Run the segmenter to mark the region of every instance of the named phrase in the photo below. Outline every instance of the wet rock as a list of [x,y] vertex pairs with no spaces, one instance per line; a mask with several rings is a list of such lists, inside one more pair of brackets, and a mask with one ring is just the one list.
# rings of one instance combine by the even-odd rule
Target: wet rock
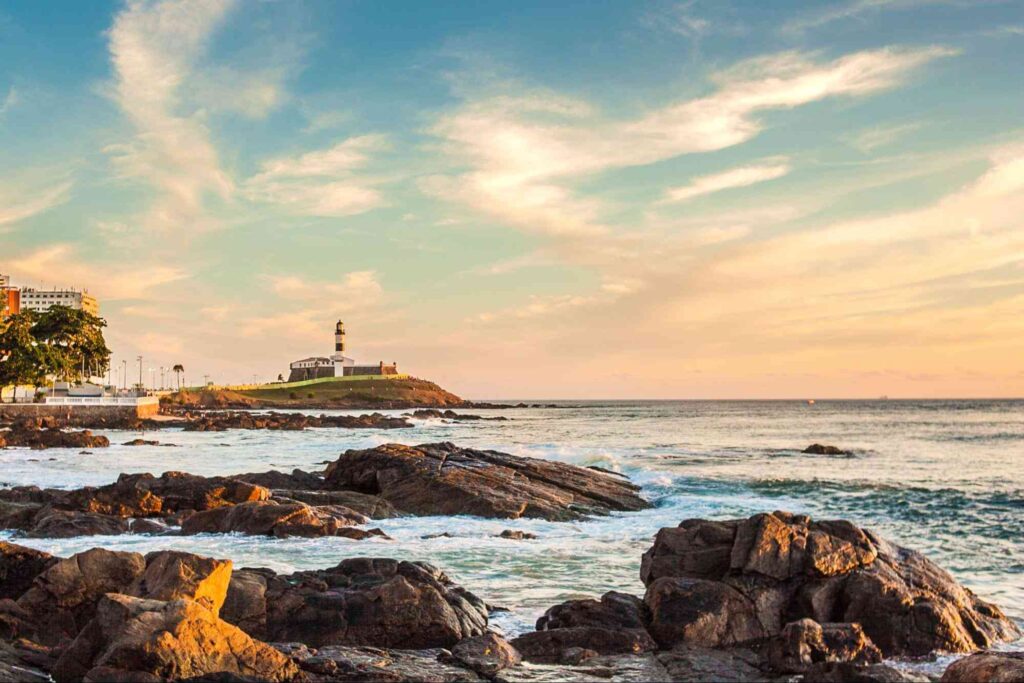
[[319,648],[315,653],[305,653],[296,658],[299,666],[311,680],[377,683],[440,683],[484,680],[472,671],[453,662],[450,653],[440,649],[402,650],[391,650],[368,647],[327,646]]
[[12,430],[2,435],[7,447],[26,447],[36,450],[51,448],[97,448],[109,446],[109,440],[105,436],[95,435],[89,430],[77,431],[65,431],[55,428],[32,428],[21,425],[15,425]]
[[206,607],[217,616],[225,600],[232,573],[232,561],[204,557],[180,551],[158,551],[145,555],[146,569],[125,593],[132,596],[156,600],[169,601],[186,598]]
[[388,501],[378,496],[364,494],[353,491],[330,491],[300,490],[273,488],[274,498],[287,498],[314,506],[333,505],[340,505],[366,516],[371,519],[385,519],[398,517],[402,515]]
[[202,533],[224,533],[237,532],[249,535],[273,536],[282,538],[292,536],[315,537],[329,536],[368,537],[369,532],[353,533],[361,531],[345,528],[370,521],[365,517],[342,506],[312,507],[303,503],[282,504],[271,501],[256,501],[208,510],[194,514],[185,519],[182,525],[182,534],[187,535]]
[[720,647],[736,645],[763,638],[767,635],[757,617],[752,603],[738,591],[723,583],[699,579],[661,577],[652,583],[645,594],[645,601],[651,612],[649,632],[662,648],[668,649],[680,643],[704,647]]
[[499,671],[519,665],[522,660],[520,653],[503,638],[489,631],[483,635],[461,640],[451,649],[451,660],[477,673],[486,678],[493,678]]
[[47,674],[25,662],[16,649],[0,641],[0,683],[47,683],[50,679]]
[[496,537],[513,540],[534,540],[538,538],[535,534],[518,530],[504,530]]
[[882,664],[872,664],[868,665],[845,662],[821,662],[809,667],[803,677],[803,681],[818,683],[930,683],[933,679],[923,673],[901,670],[891,666]]
[[0,541],[0,599],[17,599],[31,586],[35,577],[56,563],[58,559],[47,553],[27,547]]
[[591,599],[571,600],[549,608],[537,621],[536,627],[537,631],[577,627],[599,627],[613,629],[646,629],[650,621],[650,614],[646,605],[641,599],[631,595],[610,591],[601,597],[600,601]]
[[802,450],[802,452],[807,454],[824,455],[836,455],[847,456],[854,454],[850,451],[844,450],[832,445],[824,445],[815,443]]
[[32,639],[42,644],[55,645],[68,638],[72,638],[95,616],[96,602],[106,593],[124,592],[145,570],[145,561],[141,554],[109,551],[101,548],[95,548],[58,561],[35,578],[32,586],[16,601],[19,608],[31,614],[37,635]]
[[128,446],[157,446],[161,443],[157,440],[146,440],[141,438],[137,438],[124,443],[121,445]]
[[128,532],[129,528],[128,522],[121,518],[101,514],[54,509],[49,507],[43,507],[33,519],[31,527],[26,531],[25,536],[33,538],[66,538],[97,535],[120,535]]
[[825,662],[849,662],[857,664],[873,664],[882,662],[882,655],[865,634],[859,624],[820,624],[810,619],[803,619],[786,625],[780,635],[773,641],[769,651],[769,659],[773,670],[784,673],[804,673],[814,664]]
[[218,674],[225,674],[264,681],[290,681],[298,675],[296,664],[267,644],[254,640],[239,629],[218,618],[210,610],[194,601],[184,599],[168,602],[111,594],[101,599],[94,619],[65,651],[54,666],[53,677],[59,683],[84,680],[150,681],[187,679]]
[[644,629],[621,629],[597,627],[571,627],[527,633],[522,635],[511,641],[512,646],[521,653],[523,659],[531,662],[571,664],[579,660],[577,650],[591,650],[602,655],[633,654],[657,650],[657,644]]
[[412,447],[390,443],[373,449],[347,451],[324,472],[329,488],[353,490],[382,497],[402,511],[419,515],[453,515],[464,514],[495,518],[540,518],[558,521],[572,520],[613,511],[641,510],[650,506],[638,494],[639,488],[624,480],[572,465],[487,451],[459,448],[449,442]]
[[[687,520],[674,529],[662,529],[642,559],[641,578],[649,586],[648,597],[660,596],[649,589],[661,579],[675,577],[708,581],[738,592],[752,607],[766,635],[777,635],[786,623],[807,617],[821,623],[860,623],[865,633],[885,656],[924,655],[936,650],[967,652],[1020,636],[1017,628],[997,607],[981,600],[921,554],[890,543],[846,521],[813,521],[805,516],[778,512],[723,522]],[[736,600],[718,600],[719,609],[726,610],[713,619],[719,624],[740,607]]]
[[963,658],[950,665],[943,674],[941,679],[942,683],[1012,683],[1024,680],[1024,652],[993,652],[976,653]]
[[253,636],[270,642],[301,642],[313,647],[328,645],[365,645],[377,647],[416,648],[451,647],[462,639],[482,635],[487,626],[487,610],[483,601],[455,584],[440,570],[428,564],[377,558],[356,558],[343,561],[335,567],[280,576],[269,570],[241,570],[234,573],[222,613],[223,618],[244,628]]
[[759,653],[747,648],[714,649],[691,647],[683,645],[668,651],[658,653],[657,658],[667,674],[662,680],[668,680],[684,683],[702,683],[706,681],[729,682],[771,681],[788,681],[791,677],[780,677],[764,670],[762,658]]

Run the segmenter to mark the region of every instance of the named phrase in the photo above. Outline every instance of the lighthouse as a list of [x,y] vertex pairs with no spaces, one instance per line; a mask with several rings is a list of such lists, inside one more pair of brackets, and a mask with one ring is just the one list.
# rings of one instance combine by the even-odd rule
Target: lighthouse
[[343,321],[338,320],[335,329],[335,352],[330,358],[334,365],[335,372],[333,376],[340,377],[352,372],[345,373],[345,368],[355,366],[354,360],[345,356],[345,330]]

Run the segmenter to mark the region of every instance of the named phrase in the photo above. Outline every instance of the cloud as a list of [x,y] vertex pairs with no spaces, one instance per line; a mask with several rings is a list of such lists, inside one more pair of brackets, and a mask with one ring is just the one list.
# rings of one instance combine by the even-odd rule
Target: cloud
[[135,299],[147,295],[151,289],[186,278],[188,273],[177,267],[153,263],[132,262],[128,264],[89,265],[71,244],[58,243],[39,248],[26,254],[11,258],[5,265],[12,275],[12,279],[28,286],[49,286],[86,287],[101,300],[101,306],[104,299]]
[[878,148],[890,145],[903,136],[921,128],[922,124],[917,122],[902,124],[884,125],[862,130],[842,138],[849,145],[866,154],[871,152]]
[[73,184],[71,181],[65,181],[42,187],[28,187],[21,185],[7,189],[0,186],[0,231],[4,230],[4,225],[10,225],[47,211],[67,201]]
[[207,196],[227,198],[234,188],[230,177],[222,170],[200,110],[184,111],[182,91],[194,73],[195,64],[213,33],[233,4],[230,0],[160,0],[152,2],[131,1],[117,16],[109,33],[109,51],[115,74],[113,97],[136,130],[133,140],[106,148],[122,177],[143,180],[161,193],[142,220],[146,228],[182,230],[202,225],[203,203]]
[[755,115],[767,110],[788,109],[833,97],[862,97],[897,87],[916,69],[933,60],[954,54],[953,50],[936,46],[919,48],[888,48],[855,53],[822,63],[803,53],[789,52],[750,59],[712,75],[715,90],[708,95],[659,107],[631,120],[617,121],[605,119],[588,103],[549,92],[524,93],[517,96],[490,96],[466,102],[462,107],[441,117],[432,130],[452,160],[471,169],[458,176],[435,176],[423,179],[419,185],[425,193],[450,201],[461,202],[506,223],[530,231],[569,237],[598,235],[609,231],[602,219],[609,207],[595,197],[579,196],[572,187],[583,178],[614,169],[646,165],[685,154],[714,151],[743,143],[757,136],[764,127]]
[[17,105],[20,101],[19,93],[14,86],[10,86],[6,95],[0,103],[0,116],[5,114]]
[[354,171],[368,164],[370,153],[384,149],[387,140],[381,135],[365,135],[347,139],[327,149],[307,152],[296,157],[284,157],[263,162],[260,172],[245,182],[244,195],[252,201],[276,204],[296,214],[318,216],[346,216],[365,212],[383,205],[383,198],[375,188],[371,187],[368,180],[356,177]]
[[861,18],[866,14],[889,10],[911,9],[919,6],[937,4],[961,4],[953,0],[854,0],[854,1],[832,5],[800,16],[783,24],[781,31],[787,33],[801,33],[839,21],[846,21]]
[[269,276],[265,278],[274,293],[285,298],[315,300],[329,300],[329,306],[338,301],[346,305],[359,304],[363,305],[375,303],[383,292],[376,271],[366,270],[349,272],[336,281],[310,281],[293,275]]
[[790,172],[791,167],[787,161],[779,161],[775,163],[749,165],[728,170],[720,173],[695,177],[686,185],[668,189],[665,194],[665,202],[683,202],[705,195],[731,189],[746,187],[782,177]]

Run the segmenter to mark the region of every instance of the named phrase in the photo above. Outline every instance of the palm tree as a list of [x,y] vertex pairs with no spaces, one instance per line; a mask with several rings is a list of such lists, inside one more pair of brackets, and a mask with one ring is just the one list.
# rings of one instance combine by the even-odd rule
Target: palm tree
[[177,386],[179,392],[181,389],[181,376],[184,371],[184,368],[182,364],[176,364],[172,367],[172,371],[176,374],[177,378]]

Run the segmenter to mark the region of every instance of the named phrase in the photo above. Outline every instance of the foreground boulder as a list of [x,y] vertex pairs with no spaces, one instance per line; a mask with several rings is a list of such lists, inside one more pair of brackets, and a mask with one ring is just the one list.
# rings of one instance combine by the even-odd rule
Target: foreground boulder
[[224,619],[239,626],[255,637],[269,642],[300,642],[313,647],[328,645],[368,645],[376,647],[415,648],[451,647],[464,638],[483,635],[487,624],[487,609],[483,601],[455,584],[440,570],[428,564],[376,558],[357,558],[342,561],[335,567],[280,576],[269,570],[241,570],[234,573],[222,613]]
[[207,608],[217,616],[225,600],[232,573],[232,561],[215,559],[178,551],[158,551],[145,556],[146,568],[126,592],[133,596],[163,601],[169,601],[187,598]]
[[761,636],[777,636],[786,623],[807,617],[821,624],[860,623],[865,634],[885,656],[921,656],[933,651],[968,652],[1020,636],[1018,628],[995,606],[982,600],[921,554],[898,546],[846,521],[812,522],[809,517],[778,512],[729,521],[686,520],[679,527],[662,529],[642,559],[641,578],[648,587],[646,601],[652,612],[652,632],[662,645],[694,640],[699,644],[727,644]]
[[48,553],[6,542],[0,542],[0,599],[16,599],[30,587],[37,576],[55,564],[59,560]]
[[183,599],[169,602],[109,594],[101,598],[95,618],[63,653],[53,669],[54,679],[59,683],[78,681],[149,681],[178,680],[218,674],[221,679],[232,674],[235,680],[289,681],[299,673],[295,664],[274,648],[253,639],[238,628],[218,619],[212,611],[194,601]]
[[106,593],[121,592],[135,581],[145,571],[145,561],[141,554],[109,551],[101,548],[95,548],[58,561],[35,578],[32,586],[20,596],[17,602],[18,607],[31,617],[35,641],[47,645],[56,645],[66,639],[74,637],[94,617],[97,602]]
[[497,452],[460,448],[449,442],[416,446],[389,444],[372,449],[347,451],[324,472],[328,488],[353,490],[382,497],[401,511],[419,515],[471,515],[495,518],[541,518],[556,521],[566,521],[617,511],[636,511],[650,506],[638,493],[639,488],[621,477],[562,463],[516,456]]
[[941,683],[1016,683],[1024,680],[1024,652],[981,652],[966,657],[955,662],[948,667],[941,678]]
[[809,618],[787,624],[778,638],[773,640],[769,655],[772,669],[784,673],[805,673],[818,663],[845,662],[855,664],[876,664],[882,661],[881,653],[864,633],[859,624],[819,624]]

